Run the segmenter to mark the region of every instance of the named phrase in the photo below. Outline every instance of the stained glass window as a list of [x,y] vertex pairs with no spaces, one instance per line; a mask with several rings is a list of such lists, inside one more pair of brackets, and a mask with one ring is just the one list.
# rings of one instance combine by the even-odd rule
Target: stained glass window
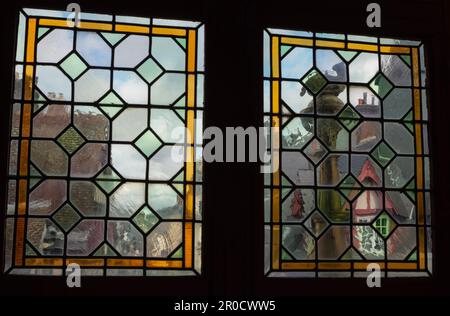
[[70,12],[24,9],[19,12],[13,100],[11,104],[11,137],[9,155],[9,184],[6,222],[5,273],[17,274],[62,275],[67,264],[78,263],[84,275],[197,275],[201,273],[202,193],[202,141],[197,132],[202,130],[204,69],[203,64],[204,26],[197,22],[83,13],[79,24],[66,22]]
[[274,277],[355,277],[368,275],[366,269],[369,263],[377,263],[386,277],[409,276],[426,276],[431,274],[430,184],[428,133],[427,86],[423,43],[416,41],[349,35],[266,29],[264,35],[264,125],[272,128],[272,159],[279,161],[279,169],[265,178],[265,274]]

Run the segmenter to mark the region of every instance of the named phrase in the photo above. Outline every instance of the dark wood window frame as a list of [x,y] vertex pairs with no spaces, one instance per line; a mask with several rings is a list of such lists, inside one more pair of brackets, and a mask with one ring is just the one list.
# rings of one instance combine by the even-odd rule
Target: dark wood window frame
[[[111,2],[77,0],[84,12],[198,20],[206,23],[205,54],[206,79],[205,96],[205,125],[223,128],[227,126],[258,126],[262,125],[263,87],[263,28],[269,27],[417,39],[425,42],[430,92],[430,140],[432,177],[433,243],[433,276],[429,278],[396,278],[383,280],[381,289],[369,289],[363,279],[285,279],[264,277],[263,180],[258,163],[206,163],[204,169],[203,274],[199,277],[84,277],[81,289],[68,288],[63,277],[0,275],[0,294],[119,295],[254,295],[263,296],[296,295],[392,294],[397,295],[448,294],[450,277],[450,215],[447,194],[450,190],[450,170],[448,161],[450,126],[450,107],[446,105],[450,86],[450,16],[450,5],[446,0],[378,2],[382,5],[382,29],[370,29],[365,25],[367,1],[276,1],[268,4],[261,1],[146,1],[129,0],[115,3]],[[31,1],[18,0],[3,8],[2,21],[2,34],[3,46],[1,59],[3,86],[1,97],[2,109],[0,117],[0,196],[2,219],[5,211],[7,186],[6,173],[10,117],[9,109],[12,86],[13,57],[19,7],[30,7],[63,10],[64,2],[47,0]],[[4,225],[2,221],[0,236],[3,260]]]

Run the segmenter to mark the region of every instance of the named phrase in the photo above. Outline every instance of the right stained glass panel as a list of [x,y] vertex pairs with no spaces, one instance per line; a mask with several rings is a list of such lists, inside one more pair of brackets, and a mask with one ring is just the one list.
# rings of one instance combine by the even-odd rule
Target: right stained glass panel
[[280,167],[265,179],[265,274],[272,277],[358,277],[368,275],[367,268],[370,263],[378,264],[385,277],[412,276],[429,276],[432,272],[429,151],[428,144],[428,115],[426,73],[423,43],[416,41],[349,35],[266,29],[264,33],[264,125],[272,128],[272,154]]

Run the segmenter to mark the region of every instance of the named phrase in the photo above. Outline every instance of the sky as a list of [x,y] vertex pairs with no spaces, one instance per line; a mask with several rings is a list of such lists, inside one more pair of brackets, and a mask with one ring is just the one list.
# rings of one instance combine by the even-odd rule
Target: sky
[[[112,87],[126,102],[136,104],[148,104],[148,84],[132,71],[139,63],[147,59],[149,55],[149,36],[130,35],[115,47],[115,55],[113,63],[115,67],[131,68],[128,70],[114,70]],[[46,34],[40,41],[37,50],[37,61],[56,64],[60,62],[72,51],[74,31],[68,30],[56,29]],[[77,35],[77,50],[87,64],[93,67],[97,66],[110,67],[112,50],[99,35],[94,32],[79,31]],[[84,102],[94,102],[110,89],[110,71],[105,69],[90,69],[75,81],[75,101]],[[181,74],[167,73],[152,85],[151,92],[151,102],[160,105],[171,104],[184,93],[185,85],[185,76]],[[166,70],[185,70],[185,53],[173,39],[153,36],[152,53]],[[70,80],[56,66],[42,65],[37,67],[36,74],[38,78],[38,86],[46,95],[50,92],[63,93],[66,99],[71,99],[71,89]]]
[[[147,58],[149,51],[149,37],[133,35],[127,38],[115,48],[114,66],[129,68],[131,70],[113,70],[113,89],[127,102],[133,104],[148,104],[148,84],[131,69]],[[60,62],[72,51],[74,33],[70,30],[61,30],[57,29],[46,34],[38,44],[37,61],[56,64]],[[82,102],[95,102],[110,89],[110,69],[90,69],[75,81],[75,101]],[[122,144],[113,144],[111,148],[112,163],[124,177],[132,179],[144,179],[146,170],[146,160],[133,146]],[[140,108],[130,108],[122,112],[113,122],[112,140],[132,141],[148,127],[148,109]],[[87,64],[94,66],[111,67],[111,49],[97,33],[80,31],[77,36],[77,50]],[[151,99],[153,103],[164,105],[172,103],[184,93],[185,85],[185,76],[181,74],[167,73],[153,84],[151,91]],[[71,82],[56,65],[38,65],[36,72],[39,88],[46,94],[50,92],[63,93],[66,100],[71,98]],[[173,39],[153,37],[152,53],[163,67],[172,70],[183,70],[185,66],[185,53]],[[151,126],[165,142],[177,142],[172,134],[172,130],[178,127],[184,127],[184,123],[171,111],[152,109]],[[150,176],[156,179],[170,179],[183,165],[179,163],[167,164],[170,157],[170,147],[164,147],[149,163],[155,166]],[[133,122],[131,128],[129,122]]]

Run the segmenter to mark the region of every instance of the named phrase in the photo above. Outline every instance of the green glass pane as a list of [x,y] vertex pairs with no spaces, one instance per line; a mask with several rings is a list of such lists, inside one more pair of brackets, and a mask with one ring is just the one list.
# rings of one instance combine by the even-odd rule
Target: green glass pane
[[53,217],[53,218],[57,224],[59,224],[66,232],[71,229],[80,218],[80,216],[69,204],[65,204]]
[[105,168],[97,177],[98,180],[115,180],[120,179],[120,178],[114,170],[112,170],[109,166]]
[[36,169],[35,168],[33,165],[30,165],[30,175],[33,176],[39,176],[39,177],[43,175]]
[[145,207],[133,218],[133,222],[145,233],[146,233],[154,226],[159,222],[159,218],[147,207]]
[[315,94],[325,85],[327,81],[326,80],[317,70],[313,69],[303,78],[302,83],[311,91]]
[[294,260],[291,255],[289,255],[283,248],[282,250],[282,260]]
[[183,182],[184,180],[184,173],[182,170],[174,179],[175,182]]
[[109,245],[105,243],[94,253],[94,256],[114,257],[117,256],[115,252],[113,251]]
[[401,58],[409,65],[411,65],[411,57],[408,55],[400,55]]
[[179,183],[175,183],[174,185],[173,183],[174,188],[182,195],[184,195],[184,185]]
[[346,177],[339,187],[342,189],[360,188],[360,186],[356,179],[351,175],[350,175]]
[[352,200],[359,194],[360,190],[354,189],[340,189],[340,192],[346,196],[349,200]]
[[283,188],[282,191],[282,199],[283,199],[291,192],[291,188]]
[[100,108],[109,116],[107,117],[114,118],[116,116],[118,112],[122,109],[121,107],[117,107],[101,106]]
[[300,117],[295,117],[286,124],[284,126],[282,130],[282,135],[281,144],[283,148],[294,149],[300,149],[311,139],[313,135],[306,130],[305,129],[302,121]]
[[115,189],[121,182],[119,181],[100,180],[96,180],[97,184],[103,189],[104,189],[105,192],[109,193]]
[[70,153],[72,153],[75,151],[85,142],[81,135],[73,128],[71,127],[65,131],[58,139],[58,141],[61,145],[63,147]]
[[[46,101],[46,99],[39,91],[35,89],[34,92],[34,97],[35,101]],[[35,104],[35,108],[34,109],[35,111],[39,109],[39,108],[43,106],[43,104]]]
[[[35,113],[39,111],[44,105],[44,104],[39,103],[35,103],[33,106],[33,113]],[[35,90],[35,97],[37,92],[38,95],[40,93]]]
[[38,38],[40,38],[44,35],[49,31],[49,28],[43,27],[39,27],[38,32]]
[[412,121],[413,119],[413,114],[412,109],[411,112],[410,110],[406,116],[405,116],[404,120],[407,121]]
[[330,225],[328,221],[320,212],[316,211],[314,211],[314,212],[304,223],[304,224],[312,234],[316,237],[318,236]]
[[281,182],[283,186],[292,186],[291,182],[284,176],[281,177]]
[[294,112],[288,107],[284,105],[282,105],[282,113],[288,115],[294,114]]
[[394,230],[397,225],[395,222],[386,212],[382,212],[378,217],[372,224],[372,227],[376,230],[385,238],[389,235],[392,230]]
[[359,254],[357,251],[352,248],[349,248],[342,257],[341,259],[344,260],[363,260],[363,259]]
[[281,57],[283,57],[292,47],[293,46],[286,45],[282,45],[280,49],[281,51]]
[[[344,194],[345,197],[350,201],[354,200],[359,194],[361,190],[360,191],[361,186],[357,180],[351,175],[348,175],[339,186],[340,192]],[[350,210],[349,209],[349,205],[346,205],[346,209]]]
[[125,34],[117,33],[112,33],[102,32],[102,34],[109,43],[113,46],[125,36]]
[[354,51],[348,51],[338,50],[339,55],[341,55],[347,62],[351,60],[358,52]]
[[374,150],[372,153],[372,157],[376,160],[384,167],[392,160],[395,154],[394,153],[386,144],[385,142],[381,142]]
[[382,98],[388,94],[393,87],[392,85],[386,78],[383,74],[379,74],[371,81],[370,86],[377,94],[379,96]]
[[26,248],[26,256],[37,256],[37,254],[27,243]]
[[415,202],[416,200],[414,191],[406,191],[407,194],[411,199],[412,200]]
[[410,261],[416,261],[417,259],[417,250],[414,250],[408,258],[407,260]]
[[118,97],[115,92],[111,91],[98,103],[103,104],[108,104],[121,105],[123,104],[121,100]]
[[315,139],[312,141],[305,147],[304,152],[306,156],[312,160],[314,164],[317,164],[328,152],[327,148],[320,143],[317,139]]
[[32,189],[40,180],[41,179],[31,178],[29,181],[29,188]]
[[77,54],[73,53],[61,63],[61,66],[67,73],[72,79],[74,79],[80,75],[87,67],[85,63],[79,58]]
[[144,77],[147,82],[150,83],[154,81],[163,71],[154,60],[150,56],[137,70],[137,71],[140,75]]
[[181,109],[176,109],[175,111],[179,114],[183,121],[185,120],[185,110]]
[[183,247],[181,247],[183,246],[179,247],[171,257],[171,258],[176,259],[178,259],[182,258],[183,254]]
[[414,128],[413,124],[409,122],[405,122],[404,124],[408,129],[412,134],[414,132]]
[[413,178],[406,187],[407,190],[415,190],[416,186],[415,188],[415,179]]
[[148,131],[143,134],[135,143],[136,146],[140,149],[141,149],[144,154],[148,157],[154,153],[161,145],[162,144],[160,140],[155,136],[155,134],[148,130]]
[[185,97],[183,97],[177,101],[174,105],[174,107],[185,107]]
[[360,120],[360,115],[349,105],[348,104],[340,114],[339,117],[340,121],[347,129],[351,131],[353,129],[357,126]]
[[177,42],[184,48],[186,48],[186,39],[184,38],[176,38]]

